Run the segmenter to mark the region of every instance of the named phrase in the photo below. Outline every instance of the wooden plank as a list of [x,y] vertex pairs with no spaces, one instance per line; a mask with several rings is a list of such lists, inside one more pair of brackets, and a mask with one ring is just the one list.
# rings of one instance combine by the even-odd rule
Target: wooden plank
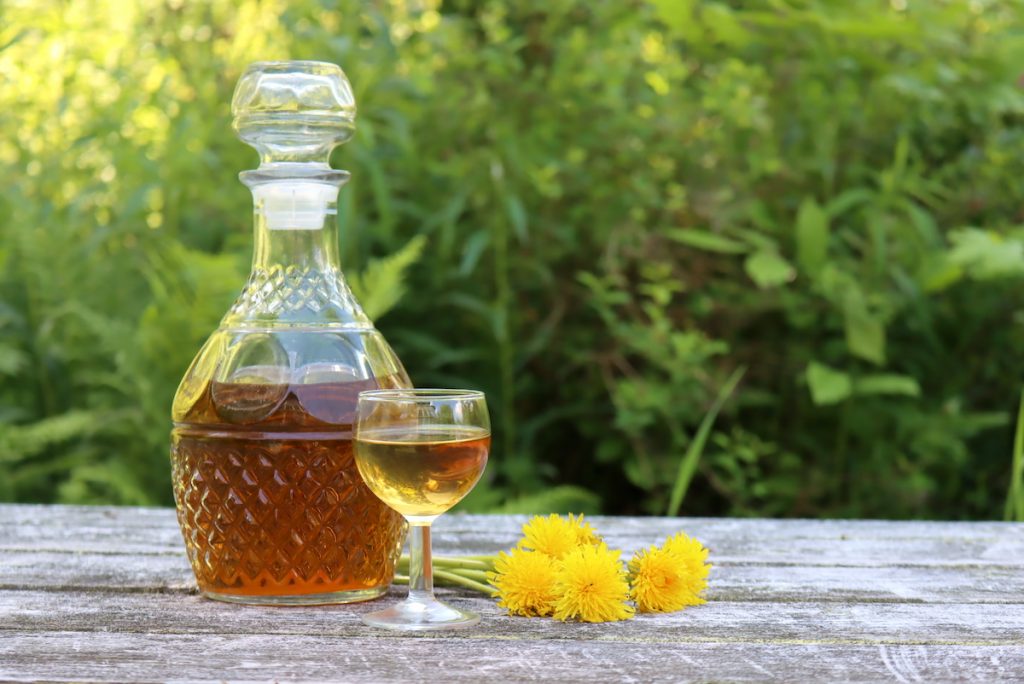
[[[720,601],[821,601],[964,603],[1006,603],[1015,601],[1024,594],[1024,573],[1017,567],[1004,566],[918,567],[888,566],[867,569],[859,567],[784,565],[721,565],[713,569],[708,599]],[[102,554],[72,554],[48,552],[5,552],[0,555],[0,589],[101,590],[191,593],[195,591],[194,580],[183,553],[170,555]]]
[[169,508],[0,504],[0,554],[5,550],[48,550],[72,552],[98,552],[175,553],[184,548],[174,509]]
[[183,549],[180,553],[163,555],[141,555],[129,553],[115,554],[40,552],[0,552],[0,589],[45,588],[56,590],[76,589],[91,590],[193,593],[197,591],[194,578]]
[[68,505],[54,504],[0,504],[0,526],[30,526],[48,522],[56,526],[91,528],[115,525],[119,527],[138,527],[169,526],[174,524],[173,508],[124,506]]
[[[934,521],[895,521],[875,520],[715,518],[613,517],[589,516],[597,526],[613,525],[619,534],[644,538],[672,532],[679,520],[716,532],[740,534],[749,529],[765,536],[783,538],[800,537],[835,538],[849,533],[879,539],[900,539],[920,537],[945,537],[953,539],[966,539],[1005,535],[1012,532],[1019,537],[1024,529],[1021,524],[989,521],[964,522]],[[177,529],[172,508],[45,505],[35,504],[0,504],[0,528],[8,526],[37,525],[47,522],[55,526],[71,526],[76,528],[107,527],[114,523],[117,527],[151,528],[155,526]],[[515,537],[528,515],[467,515],[456,512],[441,517],[441,522],[448,521],[455,530],[479,531],[479,519],[486,520],[490,529],[500,536]]]
[[[225,605],[197,597],[173,514],[170,509],[24,506],[0,505],[0,680],[266,680],[429,681],[534,680],[631,679],[637,681],[747,679],[896,681],[1024,678],[1024,524],[630,518],[593,520],[611,544],[629,552],[683,528],[711,547],[714,568],[708,605],[669,615],[643,616],[620,624],[584,625],[505,617],[491,599],[444,591],[451,600],[481,612],[485,621],[476,629],[439,635],[394,635],[364,627],[358,616],[383,604],[279,609]],[[434,539],[439,553],[490,553],[514,543],[525,516],[443,516]]]
[[[976,523],[728,519],[644,518],[593,518],[611,546],[630,552],[682,529],[702,540],[711,550],[717,564],[777,563],[811,565],[838,565],[871,567],[881,565],[1003,565],[1024,567],[1024,524],[984,522]],[[0,551],[53,551],[105,553],[178,554],[183,548],[173,511],[169,509],[0,505]],[[435,542],[440,552],[492,553],[515,544],[525,516],[452,515],[443,516],[437,524]]]
[[462,638],[457,632],[445,637],[399,637],[368,634],[364,637],[265,635],[163,635],[89,632],[33,633],[7,633],[0,643],[0,678],[13,681],[51,680],[145,681],[180,678],[192,681],[259,680],[384,682],[449,681],[457,682],[502,681],[598,681],[621,680],[650,682],[726,680],[900,681],[939,680],[1007,680],[1024,672],[1024,646],[918,646],[718,643],[686,644],[653,641],[615,642],[578,638],[582,626],[568,625],[562,640],[526,641],[514,635],[492,639],[483,648],[480,639]]
[[[843,565],[849,567],[967,565],[1003,565],[1024,568],[1024,524],[990,523],[911,523],[867,521],[834,521],[718,520],[675,518],[595,518],[594,523],[611,547],[623,549],[627,553],[662,541],[669,535],[683,531],[699,539],[710,549],[712,561],[718,564],[752,564]],[[518,541],[523,518],[508,516],[452,516],[439,519],[435,540],[439,548],[452,548],[464,553],[493,553],[495,548],[505,549]]]
[[[489,640],[514,636],[530,640],[562,639],[566,634],[609,641],[669,641],[679,643],[729,642],[779,642],[809,644],[948,644],[1001,645],[1024,644],[1024,604],[873,604],[808,602],[781,603],[716,601],[674,614],[642,615],[623,623],[594,625],[566,625],[550,619],[509,618],[492,600],[441,590],[444,599],[482,615],[481,626],[462,634],[461,638]],[[290,609],[228,605],[192,596],[131,593],[0,591],[0,632],[104,631],[152,634],[275,634],[350,637],[366,636],[368,630],[358,617],[404,597],[398,591],[379,601],[343,606],[324,606]]]

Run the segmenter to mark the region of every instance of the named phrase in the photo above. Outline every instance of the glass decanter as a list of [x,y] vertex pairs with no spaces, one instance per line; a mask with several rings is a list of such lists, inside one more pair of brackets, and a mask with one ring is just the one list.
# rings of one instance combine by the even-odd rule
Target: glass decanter
[[339,268],[336,216],[337,193],[350,174],[329,167],[331,149],[352,137],[356,107],[349,83],[338,65],[316,62],[281,62],[252,64],[238,81],[232,103],[233,125],[240,138],[260,152],[259,168],[239,174],[254,195],[255,243],[251,276],[239,297],[189,367],[174,398],[171,456],[178,517],[199,589],[208,597],[241,603],[284,604],[336,603],[371,599],[383,593],[391,581],[406,527],[401,516],[381,502],[363,483],[352,456],[352,424],[359,391],[412,386],[399,360],[356,302]]

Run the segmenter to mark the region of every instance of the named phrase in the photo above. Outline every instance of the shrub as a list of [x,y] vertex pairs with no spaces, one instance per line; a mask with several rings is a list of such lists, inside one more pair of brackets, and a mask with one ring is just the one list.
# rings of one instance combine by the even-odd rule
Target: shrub
[[739,3],[668,0],[589,3],[580,1],[324,3],[141,1],[129,9],[105,0],[52,9],[7,8],[0,38],[0,159],[7,181],[0,199],[3,273],[0,277],[0,465],[0,499],[170,503],[166,449],[169,403],[178,378],[241,284],[249,251],[249,196],[233,174],[255,164],[251,151],[228,135],[230,90],[244,65],[257,59],[312,58],[340,62],[353,82],[361,111],[356,139],[339,152],[335,165],[354,172],[339,201],[343,259],[353,275],[372,260],[402,252],[358,279],[384,308],[403,287],[406,294],[378,322],[419,385],[475,386],[488,392],[496,435],[489,486],[480,485],[467,505],[481,510],[600,509],[615,513],[664,513],[682,494],[684,513],[961,518],[1000,516],[1009,481],[1012,426],[1022,369],[1021,280],[1024,276],[1024,230],[1020,226],[1024,141],[1020,1],[908,3],[850,0]]

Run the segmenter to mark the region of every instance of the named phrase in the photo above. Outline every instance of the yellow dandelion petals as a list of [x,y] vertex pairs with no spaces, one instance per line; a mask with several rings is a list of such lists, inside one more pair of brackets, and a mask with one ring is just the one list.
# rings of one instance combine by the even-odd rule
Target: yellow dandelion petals
[[563,621],[605,622],[629,619],[636,612],[670,612],[703,603],[711,565],[707,563],[708,551],[700,542],[681,533],[668,537],[661,546],[652,546],[635,553],[627,567],[620,560],[621,551],[609,549],[582,515],[533,516],[523,527],[523,537],[516,548],[501,554],[495,560],[495,571],[488,575],[499,605],[513,615],[532,617],[550,616]]
[[567,520],[554,513],[547,517],[533,516],[523,527],[523,538],[520,543],[521,547],[549,555],[555,559],[560,559],[569,551],[581,545],[597,544],[601,541],[591,526],[583,520],[583,515],[575,516],[570,514]]
[[584,521],[583,514],[576,516],[570,513],[568,517],[570,525],[574,527],[578,545],[596,545],[602,543],[602,539],[590,524]]
[[629,564],[632,582],[631,595],[640,612],[669,612],[706,602],[701,595],[708,585],[707,579],[711,566],[705,562],[709,551],[696,540],[680,533],[667,539],[662,547],[653,547],[636,553]]
[[688,605],[692,605],[692,593],[683,579],[683,572],[674,558],[663,549],[653,547],[636,553],[629,564],[631,579],[631,595],[639,612],[670,612],[679,610]]
[[559,562],[555,585],[557,597],[553,617],[560,620],[576,619],[586,622],[603,622],[623,620],[632,617],[634,610],[628,603],[629,589],[625,569],[619,558],[621,552],[610,550],[603,543],[596,545],[583,545],[569,550]]
[[508,554],[501,552],[495,562],[495,572],[490,574],[490,582],[495,588],[499,606],[508,610],[509,614],[530,617],[550,616],[554,610],[556,569],[555,561],[547,555],[521,549],[512,549]]

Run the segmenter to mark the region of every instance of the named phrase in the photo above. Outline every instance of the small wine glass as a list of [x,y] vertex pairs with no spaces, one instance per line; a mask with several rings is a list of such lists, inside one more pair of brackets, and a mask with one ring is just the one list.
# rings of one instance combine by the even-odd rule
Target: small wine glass
[[490,421],[483,392],[468,390],[421,389],[390,389],[361,392],[357,402],[354,442],[355,460],[362,478],[378,498],[404,516],[410,525],[409,593],[406,600],[384,610],[363,615],[363,621],[369,625],[398,630],[427,630],[466,627],[479,623],[479,615],[451,607],[437,600],[433,593],[430,527],[434,520],[461,500],[479,480],[486,466],[490,444]]

